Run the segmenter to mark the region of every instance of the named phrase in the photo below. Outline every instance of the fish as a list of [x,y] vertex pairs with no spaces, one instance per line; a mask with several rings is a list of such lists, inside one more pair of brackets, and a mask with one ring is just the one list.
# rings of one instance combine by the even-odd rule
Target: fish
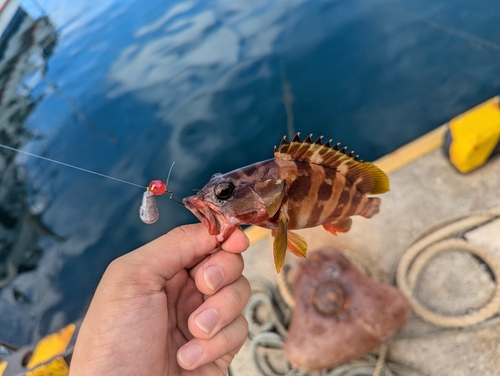
[[335,235],[349,231],[352,223],[351,216],[358,215],[369,219],[379,211],[381,198],[367,196],[385,193],[389,190],[389,180],[386,174],[374,164],[360,160],[353,152],[347,153],[347,147],[340,148],[340,142],[332,146],[332,139],[323,144],[323,135],[313,142],[311,134],[301,142],[299,131],[289,143],[283,136],[279,147],[274,146],[274,158],[255,163],[224,174],[216,173],[202,189],[192,196],[183,199],[184,206],[194,214],[207,228],[211,235],[215,235],[218,242],[223,243],[239,225],[254,225],[270,229],[274,238],[273,245],[274,263],[278,274],[284,264],[287,249],[299,257],[307,257],[307,243],[303,237],[291,231],[323,225],[324,229]]

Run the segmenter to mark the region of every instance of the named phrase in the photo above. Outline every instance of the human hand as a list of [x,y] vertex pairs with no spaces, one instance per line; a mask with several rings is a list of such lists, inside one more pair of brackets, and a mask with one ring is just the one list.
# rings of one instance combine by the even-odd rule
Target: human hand
[[244,342],[247,334],[248,325],[241,313],[249,298],[250,288],[248,281],[242,276],[243,260],[241,254],[248,246],[248,239],[239,228],[218,248],[214,236],[209,235],[202,223],[179,227],[138,249],[116,259],[108,266],[95,293],[78,335],[70,367],[70,375],[225,375],[229,364]]

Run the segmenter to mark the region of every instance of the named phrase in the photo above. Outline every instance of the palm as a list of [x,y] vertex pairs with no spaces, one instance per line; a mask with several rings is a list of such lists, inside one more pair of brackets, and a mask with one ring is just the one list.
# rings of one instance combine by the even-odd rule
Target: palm
[[[148,244],[113,261],[103,276],[79,332],[70,370],[71,375],[166,375],[171,376],[224,375],[230,362],[243,343],[246,335],[247,325],[241,314],[250,294],[249,284],[241,274],[243,267],[242,257],[237,254],[248,247],[248,240],[239,229],[222,245],[227,249],[215,249],[215,241],[202,225],[191,225],[176,229]],[[221,277],[216,288],[209,284],[207,279],[210,270]],[[201,324],[202,317],[210,317],[214,326],[208,327]]]

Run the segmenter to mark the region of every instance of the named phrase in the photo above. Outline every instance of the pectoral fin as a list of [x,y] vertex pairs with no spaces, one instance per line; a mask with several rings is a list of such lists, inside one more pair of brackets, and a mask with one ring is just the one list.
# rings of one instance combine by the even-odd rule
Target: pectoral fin
[[301,236],[297,234],[290,231],[288,231],[288,236],[287,249],[289,250],[297,256],[300,257],[304,258],[306,257],[307,249],[307,244],[304,238]]
[[282,210],[280,215],[277,232],[273,244],[274,260],[277,273],[279,273],[285,261],[285,256],[287,248],[287,230],[288,220]]
[[326,230],[335,235],[340,232],[344,233],[349,231],[351,227],[352,222],[352,218],[345,218],[341,220],[328,223],[324,223],[323,226]]
[[279,209],[282,203],[283,198],[285,193],[286,184],[284,180],[276,179],[269,179],[262,182],[258,183],[254,185],[253,190],[259,197],[261,202],[263,202],[266,210],[267,215],[269,218],[275,215]]

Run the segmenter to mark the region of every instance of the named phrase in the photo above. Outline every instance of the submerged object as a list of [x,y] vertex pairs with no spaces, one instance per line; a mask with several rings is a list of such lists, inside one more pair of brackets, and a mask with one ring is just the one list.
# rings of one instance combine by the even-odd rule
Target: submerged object
[[276,269],[278,273],[284,264],[286,249],[304,258],[307,251],[307,244],[304,238],[288,230],[307,228],[322,225],[328,231],[335,235],[339,232],[348,232],[351,226],[351,216],[358,214],[368,219],[379,211],[380,199],[366,196],[368,194],[380,194],[389,190],[389,182],[385,173],[371,163],[360,161],[352,152],[347,154],[347,148],[339,149],[339,144],[330,147],[331,140],[323,145],[321,136],[314,143],[311,135],[301,142],[298,133],[290,143],[283,137],[280,146],[274,150],[274,158],[250,165],[225,174],[215,174],[200,192],[183,200],[184,205],[206,226],[212,235],[216,235],[219,242],[225,241],[239,224],[251,224],[271,229],[275,238],[273,248]]
[[500,96],[495,97],[456,117],[448,122],[448,129],[445,138],[445,144],[444,149],[451,162],[460,172],[465,173],[469,172],[483,165],[491,156],[500,152]]
[[382,284],[366,277],[356,269],[342,253],[332,248],[325,247],[311,254],[309,258],[300,262],[296,267],[293,285],[296,304],[288,331],[285,343],[285,354],[292,365],[298,368],[311,370],[335,367],[355,359],[374,349],[395,334],[406,322],[411,311],[410,304],[402,293],[394,287]]

